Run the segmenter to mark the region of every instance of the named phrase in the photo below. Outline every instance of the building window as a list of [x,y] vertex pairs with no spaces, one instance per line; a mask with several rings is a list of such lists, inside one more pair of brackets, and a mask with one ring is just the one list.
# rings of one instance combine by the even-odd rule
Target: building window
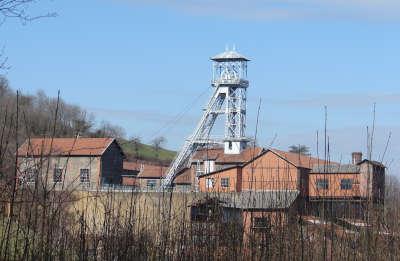
[[213,160],[205,160],[204,163],[204,173],[209,173],[215,171],[215,161]]
[[221,178],[221,187],[228,188],[229,186],[229,178]]
[[268,217],[254,217],[252,223],[252,228],[255,229],[267,229],[269,226],[269,221]]
[[55,167],[57,168],[54,169],[53,178],[53,182],[57,183],[58,182],[62,182],[62,175],[63,169]]
[[214,178],[207,178],[206,181],[206,188],[213,188],[214,186],[214,182],[215,184]]
[[89,183],[90,181],[90,173],[89,169],[80,169],[80,182],[83,183]]
[[329,183],[328,179],[317,179],[316,182],[316,188],[318,189],[322,189],[326,190],[329,189]]
[[229,146],[229,150],[233,149],[232,148],[232,143],[233,142],[229,141],[228,146]]
[[38,178],[38,173],[39,173],[37,169],[29,169],[28,171],[27,169],[26,178],[26,182],[29,183],[35,183],[37,176]]
[[147,188],[151,190],[155,189],[156,185],[156,180],[147,180]]
[[340,184],[341,190],[351,190],[352,188],[353,180],[351,179],[341,179],[341,183]]

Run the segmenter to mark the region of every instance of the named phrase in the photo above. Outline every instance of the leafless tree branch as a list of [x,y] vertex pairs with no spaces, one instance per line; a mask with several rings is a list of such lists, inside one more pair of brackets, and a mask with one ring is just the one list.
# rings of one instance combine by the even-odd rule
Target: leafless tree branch
[[[27,11],[30,5],[38,2],[38,0],[0,0],[0,27],[4,24],[8,18],[12,18],[17,19],[24,24],[31,21],[41,18],[48,17],[54,17],[57,15],[55,12],[51,12],[43,14],[36,15],[32,15]],[[5,71],[9,69],[8,63],[8,57],[4,53],[4,46],[0,51],[0,71]]]
[[32,15],[27,12],[27,10],[31,4],[32,4],[39,1],[36,0],[0,0],[0,25],[4,23],[5,22],[7,18],[16,18],[20,20],[20,21],[24,23],[29,22],[33,20],[45,17],[55,17],[57,13],[53,12],[39,15]]

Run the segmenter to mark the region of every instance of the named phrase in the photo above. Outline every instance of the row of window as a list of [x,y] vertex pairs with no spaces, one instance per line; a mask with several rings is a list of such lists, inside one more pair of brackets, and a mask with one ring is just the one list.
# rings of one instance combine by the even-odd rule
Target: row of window
[[[343,190],[351,190],[353,186],[353,180],[351,179],[341,179],[340,184],[340,189]],[[316,188],[325,190],[329,189],[329,180],[327,179],[317,179],[316,182]],[[206,188],[214,188],[215,184],[215,179],[213,178],[207,178],[206,181]],[[220,179],[221,187],[224,188],[228,188],[229,186],[229,178],[222,178]]]
[[[351,190],[353,185],[353,180],[351,179],[341,179],[340,184],[340,189],[343,190]],[[328,190],[329,188],[329,180],[327,179],[317,179],[316,182],[316,188],[319,189],[324,190]]]
[[[80,169],[80,182],[83,183],[89,183],[90,181],[90,170],[86,168],[84,169]],[[57,183],[58,182],[62,182],[62,177],[63,169],[59,168],[55,168],[54,171],[53,178],[53,182]]]
[[[206,181],[206,188],[214,188],[215,184],[215,179],[213,178],[207,178]],[[229,186],[229,182],[230,184],[229,180],[231,179],[227,178],[222,178],[220,179],[221,187],[224,188],[228,188]]]
[[[34,183],[36,180],[36,176],[37,178],[39,173],[37,169],[27,170],[27,174],[25,178],[27,183]],[[83,183],[89,183],[90,181],[90,170],[86,168],[84,169],[80,169],[80,182]],[[53,177],[53,181],[54,183],[58,183],[62,182],[63,173],[63,169],[61,168],[54,168]]]

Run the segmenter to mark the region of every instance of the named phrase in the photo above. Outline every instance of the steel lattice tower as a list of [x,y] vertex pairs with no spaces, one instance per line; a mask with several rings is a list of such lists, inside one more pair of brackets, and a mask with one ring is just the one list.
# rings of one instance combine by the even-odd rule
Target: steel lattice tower
[[[212,86],[214,91],[194,132],[186,141],[184,145],[172,163],[163,182],[163,188],[169,187],[173,179],[177,172],[188,164],[190,158],[197,149],[208,144],[224,144],[224,154],[239,154],[246,146],[248,139],[245,135],[246,121],[246,91],[249,85],[247,78],[247,65],[248,59],[234,50],[226,51],[211,58],[213,62],[213,69]],[[216,139],[209,136],[218,116],[225,115],[225,130],[223,139]]]

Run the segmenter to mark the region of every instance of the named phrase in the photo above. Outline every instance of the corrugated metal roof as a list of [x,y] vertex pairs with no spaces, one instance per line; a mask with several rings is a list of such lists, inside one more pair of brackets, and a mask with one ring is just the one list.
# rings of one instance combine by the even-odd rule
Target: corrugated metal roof
[[359,173],[360,171],[360,167],[357,165],[350,164],[338,165],[327,165],[319,164],[321,165],[316,165],[312,168],[311,173],[325,173],[329,174],[342,173]]
[[248,191],[231,193],[205,194],[197,201],[192,203],[194,205],[198,205],[199,202],[205,202],[205,199],[217,199],[219,203],[222,207],[244,209],[285,209],[290,207],[295,201],[299,194],[299,190],[287,190],[283,191]]

